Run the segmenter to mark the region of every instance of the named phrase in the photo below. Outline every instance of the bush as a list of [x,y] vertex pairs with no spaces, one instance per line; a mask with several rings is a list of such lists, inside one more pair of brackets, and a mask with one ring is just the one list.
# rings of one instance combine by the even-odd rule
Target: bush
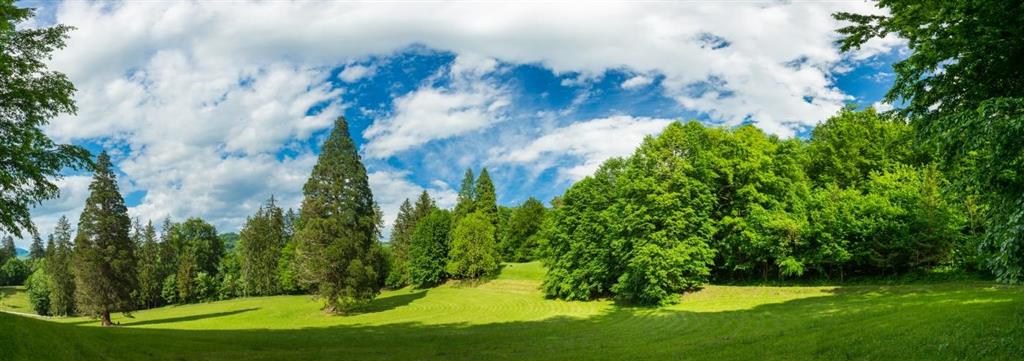
[[40,315],[47,316],[50,314],[50,294],[51,290],[49,277],[45,271],[45,267],[42,267],[43,262],[38,262],[35,270],[28,278],[25,284],[26,290],[30,304],[35,312]]
[[27,262],[16,258],[9,258],[0,269],[0,285],[23,285],[32,271]]

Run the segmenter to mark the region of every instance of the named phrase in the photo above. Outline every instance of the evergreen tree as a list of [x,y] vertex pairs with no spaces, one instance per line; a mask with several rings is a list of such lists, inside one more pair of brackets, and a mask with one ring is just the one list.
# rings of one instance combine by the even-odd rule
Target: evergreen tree
[[462,217],[471,213],[475,210],[475,206],[476,196],[474,175],[472,169],[467,168],[464,178],[461,183],[460,190],[457,197],[457,201],[453,215],[453,221],[455,221]]
[[435,202],[430,196],[428,192],[425,190],[421,192],[421,193],[415,204],[413,211],[413,219],[418,222],[434,211],[437,207]]
[[150,308],[155,307],[160,304],[162,287],[164,277],[160,257],[160,245],[157,241],[156,229],[150,221],[140,232],[141,238],[141,243],[138,249],[138,279],[139,289],[138,296],[139,305],[146,308]]
[[29,255],[30,260],[34,261],[45,258],[45,251],[41,237],[38,235],[33,235],[33,241],[30,246],[30,250]]
[[50,314],[56,316],[65,316],[74,314],[76,309],[75,298],[75,278],[72,266],[73,257],[74,253],[70,223],[65,216],[61,216],[51,237],[53,245],[49,246],[46,265],[48,274],[50,278]]
[[492,226],[496,227],[498,223],[498,212],[497,199],[493,183],[486,168],[483,168],[477,180],[474,190],[474,211],[481,212]]
[[9,236],[4,237],[2,246],[0,246],[0,265],[4,264],[8,260],[16,258],[16,247],[14,243],[13,237]]
[[408,272],[408,252],[411,236],[415,228],[414,209],[410,202],[407,198],[401,205],[393,225],[390,239],[391,259],[391,263],[390,272],[385,283],[390,287],[395,288],[399,288],[409,283]]
[[111,326],[110,313],[117,311],[128,311],[132,309],[132,291],[136,289],[136,262],[133,243],[129,234],[131,224],[124,201],[119,192],[109,156],[102,151],[97,160],[96,167],[90,188],[91,194],[87,200],[79,222],[78,233],[75,242],[75,259],[76,299],[79,310],[91,315],[98,316],[104,326]]
[[370,300],[379,293],[378,276],[372,250],[377,241],[378,229],[376,212],[365,169],[361,162],[355,146],[350,137],[348,127],[344,118],[339,117],[331,134],[321,149],[321,153],[309,179],[304,187],[304,197],[300,213],[300,226],[297,232],[297,255],[305,278],[314,285],[318,296],[326,301],[325,312],[345,312],[357,305]]
[[280,289],[277,276],[277,268],[282,250],[288,240],[285,228],[285,219],[283,211],[276,205],[273,195],[267,202],[257,210],[256,214],[248,219],[241,232],[238,250],[242,288],[245,295],[270,295],[278,293]]

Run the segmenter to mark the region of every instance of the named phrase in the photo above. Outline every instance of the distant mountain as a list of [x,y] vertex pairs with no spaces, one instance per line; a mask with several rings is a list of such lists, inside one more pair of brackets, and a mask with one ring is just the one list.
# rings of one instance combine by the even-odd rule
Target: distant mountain
[[16,251],[16,256],[20,258],[27,258],[29,254],[29,252],[28,250],[16,247],[15,249]]

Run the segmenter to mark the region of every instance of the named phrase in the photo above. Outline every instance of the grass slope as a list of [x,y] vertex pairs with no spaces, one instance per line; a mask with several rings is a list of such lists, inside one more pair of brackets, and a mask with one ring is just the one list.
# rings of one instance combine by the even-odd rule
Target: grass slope
[[307,295],[248,298],[135,312],[133,318],[117,317],[122,327],[100,329],[95,321],[83,318],[46,320],[0,313],[0,360],[150,359],[154,360],[465,359],[563,360],[568,359],[681,359],[726,360],[862,359],[939,360],[945,359],[1018,360],[1024,355],[1024,288],[999,286],[978,281],[898,286],[800,287],[713,286],[686,296],[681,304],[660,309],[619,307],[610,302],[568,302],[544,299],[537,289],[544,270],[537,264],[512,264],[495,280],[474,286],[451,284],[428,290],[405,289],[385,292],[359,315],[327,316]]

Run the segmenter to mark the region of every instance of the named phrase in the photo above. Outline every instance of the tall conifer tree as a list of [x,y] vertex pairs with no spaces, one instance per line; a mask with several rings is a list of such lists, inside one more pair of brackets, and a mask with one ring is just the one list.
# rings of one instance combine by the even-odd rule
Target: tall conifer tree
[[465,175],[461,183],[460,189],[457,198],[457,202],[453,214],[453,222],[466,215],[473,212],[475,209],[475,201],[476,197],[475,186],[475,181],[474,174],[471,168],[467,168]]
[[31,243],[29,255],[30,259],[34,261],[41,259],[45,257],[45,251],[41,237],[38,235],[33,235],[33,242]]
[[136,261],[134,251],[134,244],[129,234],[131,223],[123,198],[119,192],[110,159],[106,152],[101,152],[97,161],[89,196],[79,222],[78,233],[75,242],[75,260],[76,298],[79,309],[85,313],[99,317],[103,326],[111,326],[110,312],[127,311],[132,309],[132,292],[136,287]]
[[67,218],[63,215],[58,221],[57,225],[51,237],[53,244],[48,251],[48,255],[46,264],[47,272],[51,279],[50,308],[50,314],[56,316],[65,316],[73,314],[76,310],[75,299],[75,279],[72,267],[73,254],[74,250],[72,240],[71,226]]
[[314,285],[317,295],[326,301],[325,312],[346,312],[354,306],[370,300],[379,293],[379,282],[373,251],[378,233],[377,215],[365,168],[361,162],[355,146],[349,135],[347,123],[344,118],[339,117],[331,134],[322,147],[318,161],[304,187],[304,198],[300,212],[300,227],[296,235],[298,243],[298,257],[304,277]]
[[494,185],[486,168],[483,168],[480,173],[475,185],[473,202],[475,205],[475,211],[481,212],[492,226],[496,227],[498,223],[498,215],[497,200]]
[[240,239],[238,251],[241,269],[241,277],[244,291],[246,295],[269,295],[278,293],[280,289],[277,274],[277,269],[279,258],[288,238],[285,227],[285,218],[282,209],[276,205],[272,195],[267,202],[257,210],[256,214],[248,219],[240,234]]
[[160,245],[157,241],[156,229],[150,221],[145,225],[139,234],[141,241],[138,251],[138,260],[139,304],[144,307],[149,308],[157,306],[161,300],[161,292],[164,279],[160,257]]

